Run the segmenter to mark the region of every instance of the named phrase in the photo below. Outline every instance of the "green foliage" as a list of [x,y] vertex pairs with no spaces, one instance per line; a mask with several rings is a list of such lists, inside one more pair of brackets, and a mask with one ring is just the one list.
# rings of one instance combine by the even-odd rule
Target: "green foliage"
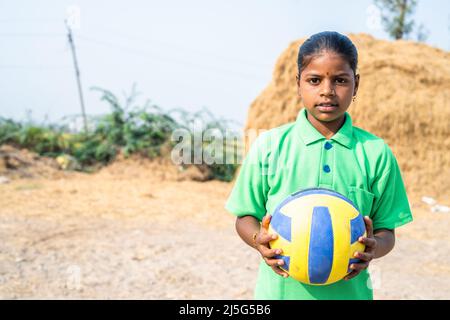
[[109,144],[107,140],[103,139],[101,135],[93,134],[89,134],[85,135],[83,134],[72,137],[75,143],[73,148],[69,154],[75,157],[81,165],[85,166],[91,166],[97,164],[97,163],[106,164],[113,160],[117,153],[117,148],[113,144]]
[[382,20],[385,30],[392,38],[397,40],[407,38],[409,34],[413,31],[414,25],[414,21],[410,17],[414,11],[417,4],[417,0],[375,0],[375,4],[380,8],[382,15]]
[[16,145],[18,144],[18,137],[22,127],[21,124],[18,123],[10,119],[0,118],[0,145],[3,144],[7,144],[5,143]]
[[218,180],[230,182],[233,178],[235,173],[238,168],[238,165],[233,163],[234,164],[214,164],[210,165],[211,172],[213,177]]
[[178,127],[177,123],[170,117],[162,112],[160,108],[154,105],[150,105],[149,101],[142,107],[135,107],[129,111],[130,106],[134,101],[137,94],[133,86],[133,92],[127,97],[124,106],[120,104],[116,96],[107,90],[96,88],[93,89],[99,91],[103,94],[101,100],[108,102],[112,109],[111,113],[98,119],[94,134],[102,137],[110,145],[118,147],[127,156],[133,153],[139,153],[145,156],[153,157],[159,155],[159,151],[161,147],[166,141],[170,139],[171,132]]
[[[143,106],[136,106],[135,101],[138,94],[133,85],[132,92],[126,96],[122,104],[116,95],[106,89],[92,88],[101,93],[101,100],[107,102],[111,108],[111,112],[105,115],[89,118],[89,132],[81,132],[71,131],[67,125],[57,125],[35,124],[31,120],[22,123],[8,119],[0,118],[0,144],[10,144],[17,147],[26,148],[42,155],[54,157],[65,154],[75,158],[83,171],[91,171],[98,166],[110,163],[120,152],[126,156],[137,154],[151,158],[168,155],[161,153],[164,147],[174,146],[175,142],[171,141],[172,132],[177,129],[187,129],[191,134],[193,146],[194,131],[192,126],[193,122],[199,120],[202,124],[200,131],[201,136],[207,130],[216,130],[225,137],[228,122],[222,119],[216,119],[207,109],[191,114],[181,109],[177,109],[164,113],[157,105],[151,105],[148,100]],[[238,165],[234,164],[215,164],[207,165],[213,178],[231,182]],[[196,148],[208,146],[208,142],[203,142],[199,145],[193,147],[192,154]]]
[[50,126],[46,126],[35,124],[31,122],[22,124],[9,119],[0,118],[0,144],[4,144],[7,143],[19,147],[27,148],[45,156],[55,156],[61,153],[68,151],[69,147],[64,140],[64,133],[66,128],[54,125]]
[[[196,113],[189,113],[181,109],[173,109],[170,114],[178,119],[179,128],[186,130],[190,133],[191,141],[182,141],[191,146],[191,152],[190,159],[194,164],[194,155],[202,154],[203,162],[205,157],[214,158],[218,156],[222,161],[218,163],[207,164],[213,178],[223,181],[231,181],[238,167],[237,160],[230,163],[226,163],[225,155],[225,151],[230,148],[235,149],[235,141],[232,146],[227,145],[226,137],[228,133],[232,132],[230,129],[231,121],[215,117],[208,109],[204,108]],[[222,143],[213,139],[206,139],[207,135],[217,137],[222,139]],[[221,144],[217,148],[213,148],[215,143]],[[215,155],[216,151],[221,154]],[[202,141],[198,144],[196,141]]]

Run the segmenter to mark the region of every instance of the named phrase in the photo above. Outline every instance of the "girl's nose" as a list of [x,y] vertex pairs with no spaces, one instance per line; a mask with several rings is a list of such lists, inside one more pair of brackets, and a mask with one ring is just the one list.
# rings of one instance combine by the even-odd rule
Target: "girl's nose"
[[322,88],[321,95],[328,96],[334,96],[335,94],[335,89],[332,83],[328,82],[329,81],[324,81]]

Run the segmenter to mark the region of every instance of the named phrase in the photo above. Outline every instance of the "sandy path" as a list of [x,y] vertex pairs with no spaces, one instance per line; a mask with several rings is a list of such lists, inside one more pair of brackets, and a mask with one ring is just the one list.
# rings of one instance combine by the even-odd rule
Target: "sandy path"
[[[0,298],[39,298],[150,299],[251,299],[256,277],[258,255],[239,240],[234,230],[234,218],[222,208],[232,184],[217,182],[202,183],[189,181],[179,182],[135,175],[126,177],[104,174],[76,175],[57,180],[28,179],[15,181],[0,186]],[[418,202],[413,202],[415,222],[397,230],[397,243],[393,253],[381,260],[375,261],[372,267],[376,299],[450,299],[449,214],[428,212],[426,207]]]

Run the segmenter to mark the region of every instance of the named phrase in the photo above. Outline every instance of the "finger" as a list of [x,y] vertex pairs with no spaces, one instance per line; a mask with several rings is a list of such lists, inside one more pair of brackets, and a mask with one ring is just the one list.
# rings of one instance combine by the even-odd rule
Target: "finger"
[[360,272],[361,271],[355,271],[357,270],[350,272],[345,278],[344,276],[344,280],[348,281],[349,280],[357,276]]
[[264,245],[268,245],[270,241],[272,241],[278,238],[278,235],[274,234],[270,234],[264,231],[262,233],[261,231],[257,237],[257,243]]
[[263,229],[268,230],[271,218],[271,215],[270,214],[266,214],[263,218],[262,223],[262,228],[265,228]]
[[272,258],[277,255],[279,255],[283,252],[282,251],[281,249],[270,249],[267,247],[261,246],[259,252],[260,250],[261,255],[266,258]]
[[288,276],[288,273],[281,269],[279,268],[284,265],[284,261],[280,259],[270,259],[264,258],[264,260],[266,263],[266,264],[270,266],[274,272],[281,276],[286,277]]
[[369,253],[356,252],[353,256],[363,261],[370,262],[372,259],[373,261],[373,254]]
[[287,278],[289,276],[288,273],[287,273],[278,267],[272,267],[272,270],[279,275],[285,278]]
[[366,247],[366,252],[371,250],[367,250],[367,248],[372,249],[374,249],[376,247],[377,241],[373,238],[364,237],[360,237],[358,240],[359,242],[364,244]]
[[271,267],[279,267],[284,265],[284,261],[281,259],[272,259],[264,257],[263,258],[267,265],[269,265]]
[[274,272],[279,275],[285,278],[289,277],[288,276],[288,274],[284,271],[278,267],[274,266],[276,267],[271,267]]
[[361,263],[354,263],[350,265],[350,269],[354,271],[360,271],[364,270],[368,268],[369,264],[368,262],[365,262]]
[[373,237],[373,224],[371,219],[367,216],[366,217],[365,215],[364,220],[366,227],[367,233],[367,237],[369,238]]

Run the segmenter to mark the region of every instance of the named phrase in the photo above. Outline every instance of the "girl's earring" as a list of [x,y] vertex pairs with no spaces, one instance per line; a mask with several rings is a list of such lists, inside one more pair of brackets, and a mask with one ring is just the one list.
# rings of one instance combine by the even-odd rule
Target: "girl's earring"
[[354,103],[356,99],[356,96],[354,96],[352,100],[353,100]]

